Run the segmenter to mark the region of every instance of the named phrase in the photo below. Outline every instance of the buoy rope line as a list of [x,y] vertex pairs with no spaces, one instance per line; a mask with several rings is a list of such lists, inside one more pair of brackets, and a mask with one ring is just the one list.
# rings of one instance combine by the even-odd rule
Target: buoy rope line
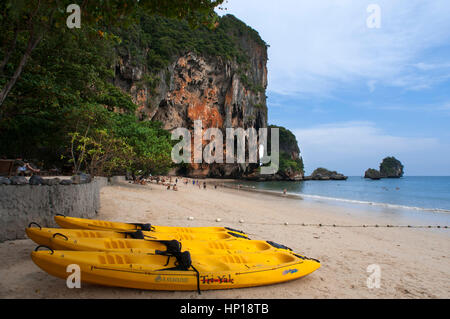
[[[354,225],[325,224],[301,223],[287,223],[289,222],[281,223],[275,223],[253,222],[245,222],[242,220],[238,222],[242,224],[247,223],[245,224],[266,225],[273,226],[277,225],[292,226],[311,227],[345,228],[411,228],[434,229],[449,229],[450,226],[446,225],[400,225],[380,224],[376,224],[368,225],[370,224]],[[215,220],[207,219],[195,219],[195,220],[211,222],[227,222],[219,218]],[[193,221],[194,219],[193,217],[189,217],[188,220]],[[227,221],[231,223],[237,224],[237,222],[233,221]]]

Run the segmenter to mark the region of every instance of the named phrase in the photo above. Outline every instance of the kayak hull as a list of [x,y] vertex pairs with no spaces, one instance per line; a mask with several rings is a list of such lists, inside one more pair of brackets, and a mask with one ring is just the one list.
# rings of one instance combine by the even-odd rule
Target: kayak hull
[[[156,251],[165,251],[168,247],[159,241],[154,241],[135,239],[107,238],[82,238],[55,236],[50,239],[51,243],[49,247],[59,250],[88,251],[111,251],[120,252],[143,253],[153,253]],[[195,254],[205,254],[209,255],[226,254],[237,254],[276,251],[283,251],[290,252],[290,250],[277,248],[271,245],[269,242],[257,240],[247,240],[238,239],[234,240],[220,240],[214,241],[184,240],[180,241],[182,249]]]
[[[99,230],[70,229],[56,228],[45,228],[29,227],[25,229],[27,236],[39,245],[44,245],[54,249],[51,239],[55,236],[55,238],[73,237],[76,238],[110,238],[121,239],[130,238],[130,236],[123,232]],[[243,240],[247,239],[235,237],[234,233],[219,232],[213,233],[195,233],[191,234],[179,233],[163,233],[142,231],[142,233],[147,239],[154,240],[176,240],[180,241],[187,240],[213,241],[224,240],[234,240],[236,239]]]
[[298,258],[289,253],[261,253],[241,255],[228,255],[220,258],[202,255],[192,255],[193,264],[199,272],[199,276],[193,269],[184,271],[178,270],[163,270],[173,267],[175,258],[172,258],[166,267],[167,256],[101,252],[47,251],[34,251],[31,256],[35,264],[48,273],[53,276],[65,279],[71,274],[68,270],[68,265],[79,265],[81,282],[110,286],[150,290],[188,291],[197,289],[204,290],[229,289],[268,285],[293,280],[307,275],[320,268],[320,263],[314,260]]
[[[142,224],[138,224],[115,222],[99,220],[70,217],[58,215],[54,217],[55,222],[62,228],[73,229],[99,230],[120,231],[127,231],[146,230]],[[225,233],[234,232],[246,237],[247,235],[240,231],[224,227],[179,227],[165,226],[147,225],[154,231],[160,233],[177,233],[186,234],[209,233]]]

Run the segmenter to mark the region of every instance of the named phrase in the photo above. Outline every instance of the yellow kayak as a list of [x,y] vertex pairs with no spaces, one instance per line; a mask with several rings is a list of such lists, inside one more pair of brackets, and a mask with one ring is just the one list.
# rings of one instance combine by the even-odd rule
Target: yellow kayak
[[102,238],[123,239],[127,238],[157,240],[175,240],[179,241],[188,240],[214,241],[221,240],[231,240],[238,239],[247,240],[249,239],[233,232],[200,233],[184,234],[186,233],[162,233],[143,231],[124,231],[120,232],[116,231],[101,231],[93,230],[73,229],[51,228],[43,228],[38,225],[40,227],[29,227],[25,230],[28,237],[39,245],[44,245],[52,248],[52,237],[73,238]]
[[194,254],[206,254],[210,255],[225,254],[237,254],[257,252],[278,251],[276,250],[287,251],[291,251],[289,248],[269,241],[255,240],[218,240],[212,241],[190,240],[180,240],[182,241],[128,239],[118,238],[90,238],[70,237],[60,234],[50,237],[50,243],[49,247],[59,250],[88,251],[108,251],[138,253],[155,253],[155,251],[163,251],[173,247],[178,247],[188,251]]
[[53,218],[60,227],[70,229],[104,230],[113,231],[134,231],[136,230],[149,231],[161,233],[184,233],[188,234],[205,233],[227,233],[232,232],[240,234],[243,236],[247,236],[244,232],[230,228],[224,227],[181,227],[161,226],[157,226],[149,224],[133,223],[127,223],[88,219],[69,217],[61,215],[57,215]]
[[36,265],[51,275],[65,279],[71,274],[67,272],[67,267],[74,264],[80,266],[80,278],[81,282],[110,286],[155,290],[196,290],[227,289],[268,285],[296,279],[309,274],[318,269],[321,265],[318,261],[287,252],[275,252],[216,255],[198,255],[187,252],[180,252],[172,255],[156,254],[140,254],[116,252],[104,252],[56,251],[38,250],[40,246],[31,255],[32,259]]

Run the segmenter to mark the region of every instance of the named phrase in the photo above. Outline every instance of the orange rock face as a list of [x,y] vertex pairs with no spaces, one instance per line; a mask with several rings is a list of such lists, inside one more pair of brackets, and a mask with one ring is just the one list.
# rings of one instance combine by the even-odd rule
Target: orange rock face
[[[138,112],[141,118],[143,113],[147,119],[163,122],[164,129],[171,130],[182,127],[190,130],[193,138],[194,122],[201,119],[203,131],[209,128],[220,128],[225,138],[226,128],[234,128],[241,127],[245,129],[252,127],[257,128],[267,127],[267,110],[260,105],[266,105],[266,94],[260,90],[256,91],[246,86],[250,80],[253,87],[266,87],[267,79],[267,72],[266,68],[267,56],[260,50],[255,50],[255,54],[251,63],[252,67],[244,72],[236,62],[224,61],[217,58],[207,58],[191,53],[178,57],[168,69],[162,71],[157,75],[160,79],[158,86],[151,90],[141,83],[132,83],[129,90],[134,101],[138,106]],[[238,177],[242,172],[242,167],[237,164],[203,164],[191,164],[191,175],[199,176]],[[134,76],[140,76],[145,72],[137,70],[123,64],[122,68],[128,77],[124,83],[130,83],[130,78]],[[202,140],[203,147],[211,141]],[[243,77],[248,80],[243,82]]]

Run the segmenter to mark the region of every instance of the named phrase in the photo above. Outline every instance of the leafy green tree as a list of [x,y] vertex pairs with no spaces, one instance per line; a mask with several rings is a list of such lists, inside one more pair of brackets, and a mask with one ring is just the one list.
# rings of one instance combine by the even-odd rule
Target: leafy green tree
[[[1,84],[2,88],[0,92],[0,107],[2,105],[20,77],[32,54],[44,38],[51,37],[67,28],[66,21],[68,14],[66,10],[69,4],[73,4],[73,0],[5,0],[0,3],[0,25],[3,38],[1,45],[1,54],[0,71],[3,79]],[[89,1],[85,0],[80,4],[82,27],[96,29],[101,36],[104,30],[112,25],[124,25],[132,23],[136,17],[136,12],[144,12],[150,14],[158,14],[172,18],[185,19],[192,27],[204,24],[209,26],[213,25],[216,19],[214,8],[223,2],[223,0],[133,0],[105,0]]]
[[132,147],[135,154],[132,163],[131,168],[134,172],[140,170],[146,173],[161,174],[166,173],[169,167],[172,165],[171,152],[173,145],[169,132],[163,129],[161,123],[151,121],[137,122],[134,116],[118,116],[114,132],[128,144]]
[[92,175],[108,175],[115,171],[125,171],[131,167],[133,159],[135,155],[132,147],[128,145],[122,140],[111,135],[111,132],[105,129],[96,129],[91,132],[87,131],[85,135],[82,135],[78,132],[69,133],[72,139],[71,148],[71,157],[69,162],[74,164],[74,173],[76,174],[83,168]]

